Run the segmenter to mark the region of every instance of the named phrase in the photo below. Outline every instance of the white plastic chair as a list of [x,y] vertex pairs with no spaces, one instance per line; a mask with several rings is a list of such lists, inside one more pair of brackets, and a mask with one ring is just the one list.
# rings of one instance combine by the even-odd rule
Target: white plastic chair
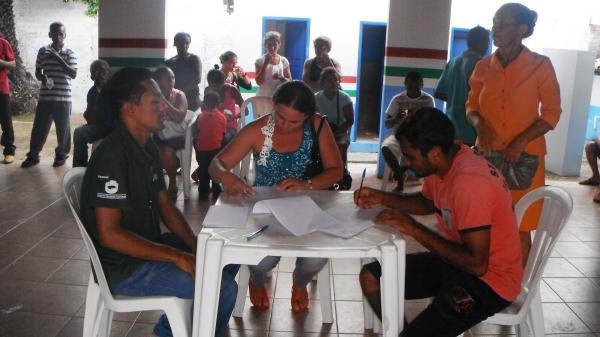
[[[245,118],[247,110],[252,109],[252,121],[264,115],[273,111],[272,97],[256,96],[248,98],[244,101],[240,109],[242,115],[241,120],[238,126],[240,129],[244,127],[246,122]],[[250,172],[251,158],[252,153],[248,153],[241,162],[241,163],[234,168],[234,173],[248,182],[250,181],[248,174]]]
[[515,211],[519,224],[528,206],[543,198],[544,202],[539,224],[534,236],[530,253],[525,268],[521,292],[513,303],[502,311],[487,319],[485,323],[501,325],[515,325],[517,336],[522,337],[529,336],[540,337],[544,336],[544,321],[542,304],[539,289],[539,284],[545,267],[558,237],[565,226],[572,212],[573,200],[567,191],[558,187],[546,186],[534,190],[526,194],[515,206]]
[[83,337],[109,337],[113,312],[130,312],[156,310],[161,310],[166,312],[174,337],[191,337],[191,315],[192,301],[168,296],[129,297],[121,296],[115,298],[110,291],[98,256],[94,245],[79,217],[81,185],[85,171],[84,167],[76,167],[68,171],[63,178],[63,193],[71,210],[82,236],[97,277],[98,283],[94,280],[93,273],[90,273],[86,298]]
[[[318,274],[317,277],[317,284],[320,300],[323,323],[333,323],[333,315],[331,295],[330,270],[330,261],[328,261]],[[235,306],[233,312],[233,317],[242,317],[244,308],[250,274],[249,269],[247,265],[242,265],[238,274],[239,275],[238,282],[239,286]]]
[[192,133],[193,132],[192,127],[196,120],[197,116],[195,112],[189,111],[188,110],[188,114],[193,114],[191,118],[185,131],[185,147],[176,151],[176,155],[179,159],[182,170],[181,175],[183,184],[184,198],[186,200],[190,198],[191,190],[191,164],[193,149],[194,147]]
[[391,169],[384,160],[384,172],[383,172],[381,188],[379,188],[383,191],[386,191],[387,185],[389,182],[391,174]]

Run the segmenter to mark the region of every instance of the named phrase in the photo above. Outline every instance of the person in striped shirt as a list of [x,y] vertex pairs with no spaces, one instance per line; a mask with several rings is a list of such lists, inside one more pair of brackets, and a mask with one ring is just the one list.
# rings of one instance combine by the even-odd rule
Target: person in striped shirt
[[71,145],[70,118],[72,102],[71,95],[71,80],[76,78],[77,72],[77,60],[73,51],[65,47],[66,29],[61,22],[53,22],[50,26],[49,33],[52,43],[39,49],[36,61],[35,77],[41,82],[39,96],[30,141],[30,150],[27,154],[26,160],[22,162],[21,167],[26,168],[39,163],[39,155],[47,138],[52,123],[54,120],[58,144],[55,151],[54,167],[62,166],[68,157]]

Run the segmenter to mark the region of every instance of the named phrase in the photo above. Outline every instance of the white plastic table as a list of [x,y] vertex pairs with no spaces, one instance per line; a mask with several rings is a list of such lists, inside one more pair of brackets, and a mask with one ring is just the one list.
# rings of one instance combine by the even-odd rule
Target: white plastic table
[[[245,229],[223,228],[203,229],[198,236],[192,337],[213,337],[215,328],[222,268],[228,264],[238,264],[255,265],[266,256],[349,258],[376,258],[382,264],[382,324],[384,336],[397,336],[402,329],[404,313],[405,242],[400,234],[384,227],[375,226],[349,239],[344,239],[320,233],[313,233],[298,237],[293,236],[271,215],[249,216]],[[353,203],[351,192],[322,191],[302,192],[307,194],[324,209],[331,207],[337,203]],[[262,235],[250,241],[245,240],[244,235],[256,230],[263,224],[270,224],[269,229]],[[240,203],[235,199],[222,195],[218,203]]]

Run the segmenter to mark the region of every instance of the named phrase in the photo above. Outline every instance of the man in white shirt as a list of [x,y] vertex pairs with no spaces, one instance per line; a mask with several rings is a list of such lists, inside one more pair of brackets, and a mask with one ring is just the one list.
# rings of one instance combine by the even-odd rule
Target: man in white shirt
[[424,107],[435,107],[433,96],[423,91],[423,79],[420,72],[412,71],[406,74],[404,83],[406,90],[393,97],[388,106],[386,113],[385,127],[391,129],[392,133],[382,142],[382,154],[387,165],[391,168],[394,177],[397,181],[397,187],[393,190],[396,192],[403,192],[405,171],[400,164],[400,160],[402,153],[400,145],[394,135],[399,125],[407,115],[411,114]]

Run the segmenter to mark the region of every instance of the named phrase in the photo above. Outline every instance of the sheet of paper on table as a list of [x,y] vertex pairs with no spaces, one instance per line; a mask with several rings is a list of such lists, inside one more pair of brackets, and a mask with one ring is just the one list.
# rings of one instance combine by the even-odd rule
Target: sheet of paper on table
[[249,210],[249,208],[245,206],[222,204],[210,206],[203,222],[203,226],[209,228],[245,228],[247,221]]
[[242,198],[239,199],[240,203],[245,206],[252,207],[258,202],[264,200],[280,198],[284,198],[289,196],[289,192],[282,191],[278,190],[275,186],[255,186],[253,188],[256,194],[254,195]]
[[272,213],[279,222],[290,232],[296,236],[308,234],[317,231],[344,238],[349,238],[373,226],[372,220],[379,210],[359,210],[352,204],[340,205],[325,211],[320,208],[309,196],[303,195],[291,197],[263,200],[256,203],[253,208],[252,213],[255,214]]

